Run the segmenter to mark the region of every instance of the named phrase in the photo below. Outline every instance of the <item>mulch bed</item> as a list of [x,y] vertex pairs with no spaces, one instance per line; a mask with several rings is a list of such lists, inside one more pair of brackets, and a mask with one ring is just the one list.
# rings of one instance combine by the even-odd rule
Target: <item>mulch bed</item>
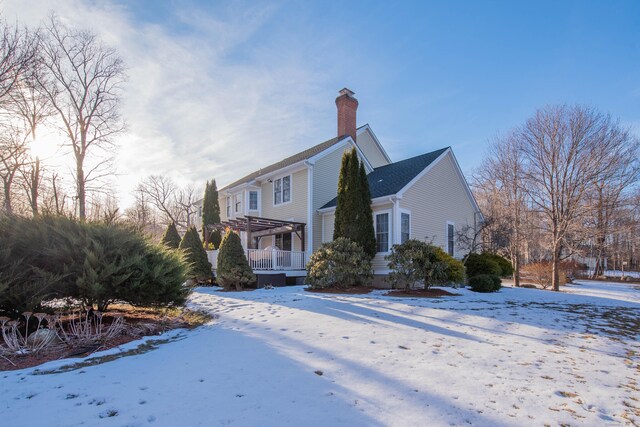
[[[172,310],[167,312],[151,309],[133,307],[126,305],[112,305],[104,318],[108,318],[108,313],[123,313],[126,326],[124,333],[111,339],[80,347],[73,347],[63,344],[44,349],[37,353],[30,353],[22,355],[6,355],[0,358],[0,371],[18,370],[39,365],[49,361],[63,359],[71,357],[84,357],[96,352],[110,349],[141,338],[145,336],[157,335],[173,329],[185,328],[190,329],[197,327],[210,320],[208,316],[198,312]],[[0,344],[4,344],[0,336]]]
[[352,287],[344,289],[332,288],[320,289],[316,289],[306,288],[305,291],[314,293],[333,294],[367,294],[373,291],[373,288],[361,286],[362,287]]
[[411,297],[434,298],[438,298],[444,296],[460,296],[461,294],[452,293],[442,289],[415,289],[407,291],[408,290],[392,290],[385,294],[385,296],[402,297]]

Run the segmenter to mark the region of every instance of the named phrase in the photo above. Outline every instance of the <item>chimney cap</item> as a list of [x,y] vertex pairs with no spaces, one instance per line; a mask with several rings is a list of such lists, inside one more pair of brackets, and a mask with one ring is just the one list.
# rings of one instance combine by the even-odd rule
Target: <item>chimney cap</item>
[[346,95],[352,98],[355,93],[346,87],[342,89],[338,92],[342,95]]

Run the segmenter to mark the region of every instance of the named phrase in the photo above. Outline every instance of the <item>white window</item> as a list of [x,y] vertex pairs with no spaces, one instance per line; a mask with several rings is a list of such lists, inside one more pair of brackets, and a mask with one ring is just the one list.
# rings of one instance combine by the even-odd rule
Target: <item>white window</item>
[[241,211],[241,196],[240,194],[236,194],[235,197],[235,212],[238,213]]
[[256,191],[250,191],[249,194],[249,210],[258,210],[258,192]]
[[410,239],[410,214],[408,213],[402,212],[401,215],[401,232],[400,234],[401,238],[401,242],[399,243],[403,243]]
[[274,199],[274,205],[276,205],[289,202],[291,199],[291,175],[280,178],[273,181]]
[[375,214],[376,244],[376,248],[377,252],[388,252],[389,248],[389,214],[387,213]]
[[232,197],[228,196],[226,198],[226,210],[227,218],[231,217],[231,198]]
[[454,223],[448,221],[447,226],[447,250],[449,255],[454,256],[455,248],[455,227]]

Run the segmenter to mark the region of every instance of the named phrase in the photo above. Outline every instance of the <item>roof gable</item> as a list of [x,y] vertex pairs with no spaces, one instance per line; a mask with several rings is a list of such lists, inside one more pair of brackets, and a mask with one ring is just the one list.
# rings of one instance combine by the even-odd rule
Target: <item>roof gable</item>
[[[390,196],[398,193],[422,172],[426,168],[442,155],[450,147],[446,147],[432,152],[407,159],[376,168],[367,176],[372,200],[384,196]],[[337,197],[336,197],[319,209],[323,209],[337,206]]]

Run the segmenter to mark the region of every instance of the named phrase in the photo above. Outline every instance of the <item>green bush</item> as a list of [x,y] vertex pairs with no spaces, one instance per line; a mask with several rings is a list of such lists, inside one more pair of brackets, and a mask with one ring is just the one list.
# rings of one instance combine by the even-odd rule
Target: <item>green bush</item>
[[470,277],[476,276],[482,274],[491,274],[501,277],[508,276],[513,274],[513,268],[511,262],[503,257],[496,254],[485,252],[484,253],[478,254],[474,253],[467,255],[465,263],[467,276]]
[[186,260],[191,265],[190,275],[199,281],[203,281],[210,280],[212,276],[212,268],[211,264],[208,260],[207,254],[200,239],[199,235],[194,226],[190,226],[180,242],[179,248],[185,253]]
[[175,249],[179,248],[180,242],[181,244],[181,239],[174,222],[173,222],[168,225],[166,230],[161,239],[161,242],[170,248]]
[[372,270],[370,258],[361,246],[347,238],[340,237],[335,240],[324,244],[312,254],[307,265],[307,282],[312,289],[337,288],[344,289],[355,286],[370,286],[372,279]]
[[501,274],[501,269],[498,263],[485,254],[480,254],[472,253],[467,255],[465,263],[467,277],[472,277],[485,274],[500,276]]
[[436,249],[436,256],[438,260],[446,265],[444,272],[444,278],[440,283],[455,284],[460,284],[464,282],[465,276],[465,268],[464,264],[447,253],[442,249],[443,248],[438,247]]
[[0,311],[13,317],[24,311],[40,310],[43,302],[57,298],[75,298],[87,306],[95,306],[100,310],[104,310],[115,300],[138,305],[150,305],[165,306],[184,303],[189,290],[182,286],[186,278],[187,265],[179,253],[173,253],[164,247],[152,244],[143,235],[131,228],[119,224],[84,223],[63,217],[40,216],[32,219],[9,217],[0,220]]
[[385,259],[389,261],[388,266],[392,270],[387,279],[393,288],[403,287],[408,290],[419,281],[423,281],[426,290],[433,284],[459,283],[464,280],[464,266],[437,246],[419,240],[411,239],[400,245],[394,245],[390,253]]
[[228,290],[234,288],[237,290],[241,290],[249,284],[255,282],[256,278],[248,262],[238,234],[229,229],[220,244],[217,262],[216,279],[218,283]]
[[487,253],[488,257],[497,263],[501,270],[500,275],[501,277],[510,276],[513,274],[513,267],[511,261],[499,255],[495,254],[491,254]]
[[469,284],[472,290],[476,292],[493,292],[498,291],[501,287],[501,280],[499,276],[488,274],[479,274],[481,275],[474,276],[469,279]]

